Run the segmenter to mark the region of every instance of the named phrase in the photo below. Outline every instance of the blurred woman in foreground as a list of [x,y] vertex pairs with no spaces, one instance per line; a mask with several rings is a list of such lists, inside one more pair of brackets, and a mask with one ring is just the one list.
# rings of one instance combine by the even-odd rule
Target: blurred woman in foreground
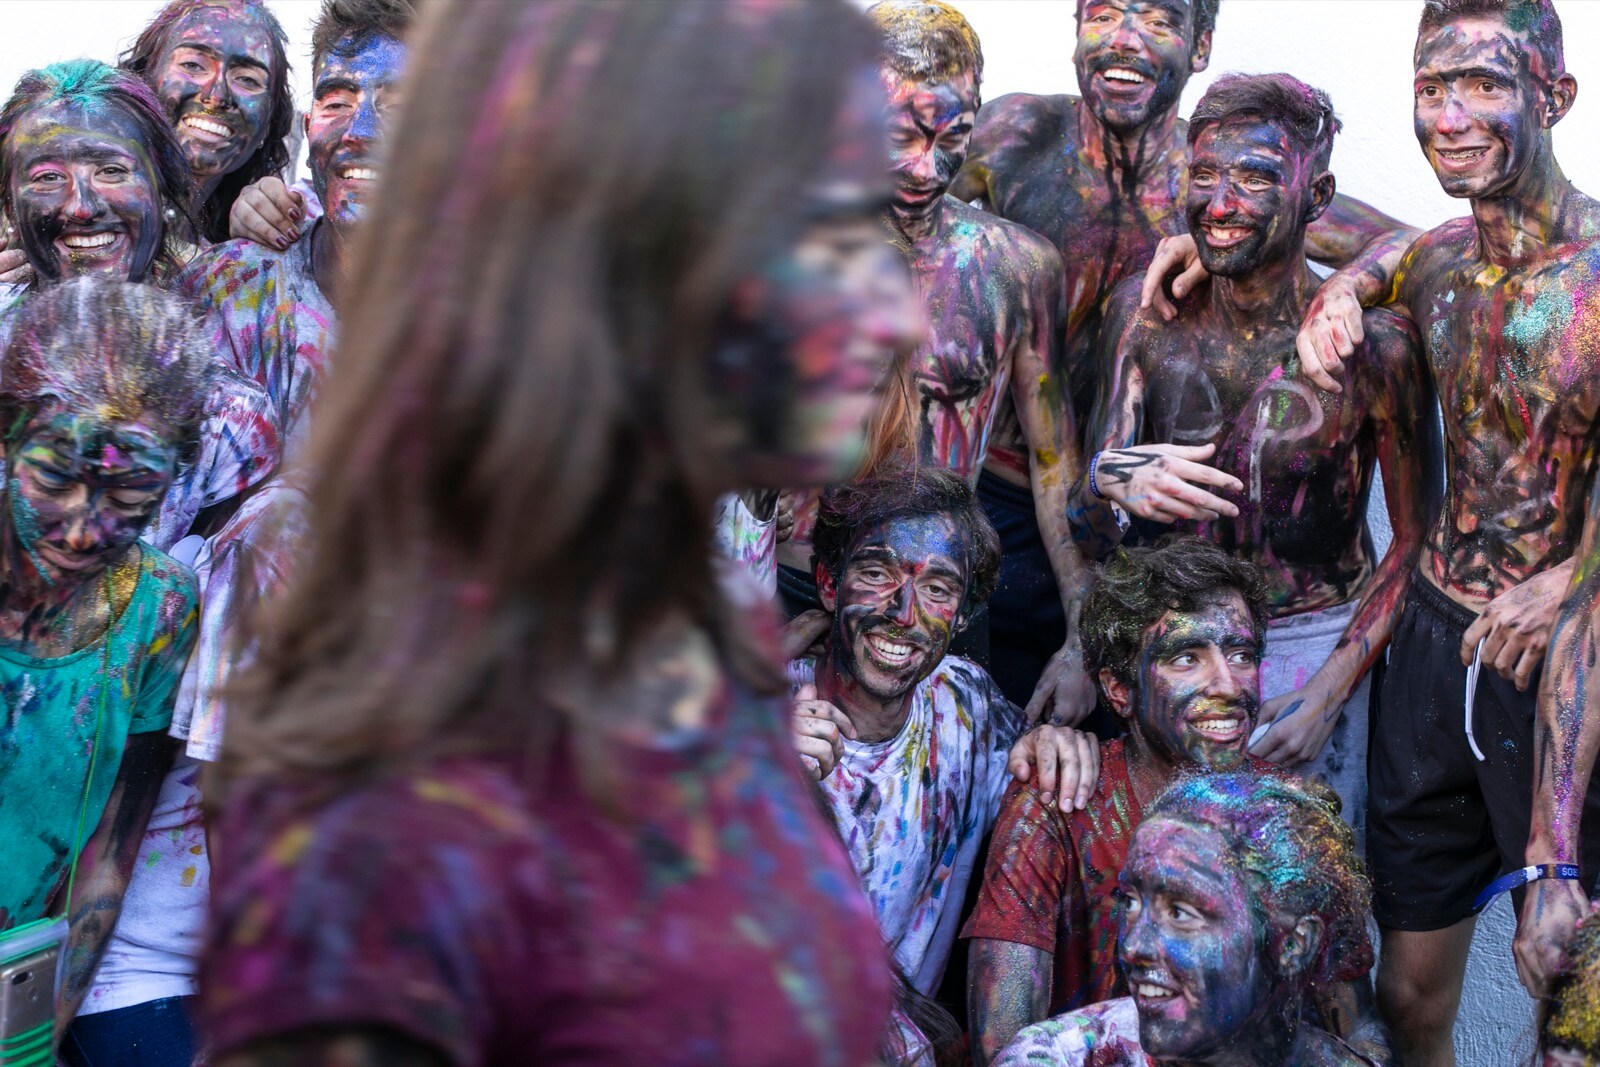
[[733,486],[813,484],[844,477],[860,459],[863,426],[898,336],[858,342],[882,322],[850,284],[863,257],[889,257],[874,220],[889,191],[871,32],[843,2],[556,3],[437,3],[419,31],[388,174],[356,257],[338,359],[313,433],[312,556],[264,622],[259,659],[231,711],[214,860],[216,914],[203,985],[218,1064],[858,1064],[870,1061],[889,1011],[889,973],[881,940],[845,853],[816,810],[788,741],[773,650],[720,603],[704,533],[713,498]]

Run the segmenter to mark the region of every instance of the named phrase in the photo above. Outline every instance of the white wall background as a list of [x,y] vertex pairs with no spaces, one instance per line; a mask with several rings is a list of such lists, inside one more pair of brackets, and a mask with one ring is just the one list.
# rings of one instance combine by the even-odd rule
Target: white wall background
[[[1285,71],[1329,92],[1345,128],[1335,145],[1332,166],[1341,190],[1413,225],[1428,227],[1467,213],[1466,204],[1443,195],[1415,140],[1411,123],[1411,56],[1421,4],[1415,0],[1223,0],[1209,69],[1191,80],[1183,98],[1185,115],[1220,73]],[[985,57],[984,98],[990,100],[1009,92],[1078,93],[1071,57],[1076,35],[1073,0],[949,0],[967,16],[982,41]],[[1499,1067],[1526,1059],[1533,1031],[1532,1005],[1521,989],[1510,961],[1509,946],[1515,919],[1506,896],[1489,909],[1479,923],[1456,1032],[1458,1062],[1469,1067]],[[1555,133],[1558,157],[1577,186],[1600,196],[1600,47],[1600,0],[1556,0],[1564,23],[1567,65],[1581,85],[1577,103]]]

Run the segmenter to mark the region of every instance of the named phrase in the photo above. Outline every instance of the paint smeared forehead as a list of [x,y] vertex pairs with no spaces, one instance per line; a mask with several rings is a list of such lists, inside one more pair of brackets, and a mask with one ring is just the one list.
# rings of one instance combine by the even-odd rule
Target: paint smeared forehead
[[1228,160],[1241,159],[1256,156],[1266,160],[1283,162],[1292,159],[1295,153],[1289,136],[1281,123],[1266,117],[1233,117],[1205,128],[1196,138],[1192,152],[1195,156],[1222,157]]
[[1109,8],[1120,11],[1147,12],[1165,12],[1187,29],[1193,27],[1194,3],[1190,0],[1077,0],[1077,17],[1081,20],[1086,10],[1093,8]]
[[1202,644],[1214,644],[1220,647],[1260,644],[1260,635],[1242,596],[1236,592],[1227,591],[1214,599],[1200,604],[1194,611],[1170,611],[1145,631],[1143,645],[1158,657],[1164,648]]
[[1219,897],[1235,894],[1242,888],[1226,839],[1214,828],[1164,817],[1143,821],[1137,829],[1120,877],[1124,887],[1145,889],[1191,886],[1198,892]]
[[73,410],[58,401],[53,402],[27,423],[21,442],[24,453],[41,454],[85,472],[90,470],[105,477],[167,472],[175,464],[176,432],[162,420],[135,413],[127,414],[106,410],[87,412]]
[[1526,75],[1549,80],[1529,32],[1514,30],[1507,22],[1491,17],[1468,17],[1454,20],[1441,26],[1428,29],[1419,34],[1414,56],[1417,73],[1448,78],[1478,68],[1488,69],[1513,78]]
[[63,147],[67,141],[76,141],[79,149],[91,149],[97,145],[115,148],[136,158],[149,168],[149,148],[140,125],[120,107],[107,102],[88,104],[65,100],[56,100],[28,111],[17,124],[7,142],[6,149],[14,160],[38,155],[50,149]]
[[368,88],[383,88],[396,83],[403,73],[408,53],[407,46],[394,38],[381,34],[373,34],[358,49],[352,36],[343,37],[317,61],[314,71],[314,86],[332,80],[348,80]]
[[164,42],[168,51],[183,45],[202,46],[257,59],[263,66],[271,65],[271,32],[262,13],[253,8],[219,0],[211,0],[190,10],[173,23]]
[[887,554],[902,563],[919,563],[936,560],[950,566],[965,578],[967,567],[967,555],[965,538],[952,517],[944,514],[895,517],[865,526],[852,541],[846,562],[867,554],[877,557]]
[[883,67],[880,78],[887,95],[890,114],[908,113],[916,117],[922,125],[932,127],[948,125],[963,115],[975,112],[979,103],[978,82],[971,74],[964,74],[952,79],[937,82],[921,78],[900,75],[891,68]]

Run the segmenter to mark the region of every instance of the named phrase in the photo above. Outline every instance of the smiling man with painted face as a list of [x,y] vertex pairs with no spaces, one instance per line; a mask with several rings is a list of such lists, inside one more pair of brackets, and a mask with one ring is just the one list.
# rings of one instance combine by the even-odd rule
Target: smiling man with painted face
[[171,0],[120,58],[119,65],[146,80],[158,95],[175,128],[200,195],[200,233],[207,241],[226,241],[229,211],[240,190],[264,176],[279,174],[289,162],[287,140],[294,118],[294,102],[289,88],[285,31],[262,0]]
[[[880,76],[886,89],[895,192],[885,219],[902,241],[929,318],[928,332],[911,359],[918,409],[918,448],[923,462],[947,468],[974,484],[982,467],[996,414],[1008,396],[1019,414],[1032,459],[1024,470],[1046,545],[1044,564],[1074,604],[1081,581],[1081,561],[1065,518],[1067,494],[1079,471],[1078,439],[1054,354],[1063,299],[1061,260],[1050,244],[1028,230],[963,204],[945,193],[963,163],[979,106],[983,60],[979,40],[958,10],[939,0],[885,0],[868,10],[882,35]],[[1083,675],[1075,634],[1068,634],[1060,671],[1028,710],[1037,717],[1048,697],[1056,701],[1056,721],[1076,723],[1093,709],[1092,689]],[[810,517],[803,504],[796,535],[779,548],[780,558],[790,569],[806,567]],[[1015,701],[1027,702],[1038,673],[1007,687]]]
[[1244,748],[1259,710],[1259,665],[1266,614],[1265,584],[1257,569],[1207,542],[1187,537],[1122,552],[1104,567],[1084,602],[1084,644],[1107,710],[1127,724],[1127,737],[1100,743],[1100,786],[1083,810],[1066,814],[1043,803],[1033,785],[1011,784],[1000,807],[978,904],[961,935],[971,940],[967,1001],[975,1062],[983,1067],[1025,1026],[1060,1011],[1127,993],[1114,964],[1115,882],[1142,811],[1181,771],[1197,768],[1227,769],[1248,763],[1265,772],[1270,765],[1249,759]]
[[[1102,342],[1102,318],[1113,289],[1126,277],[1142,274],[1163,237],[1183,233],[1187,176],[1185,122],[1178,117],[1179,100],[1189,77],[1207,68],[1221,0],[1077,0],[1077,36],[1072,60],[1081,95],[1010,94],[986,104],[979,114],[967,161],[950,188],[953,198],[980,201],[988,210],[1041,234],[1058,249],[1065,265],[1067,302],[1063,321],[1062,364],[1055,372],[1070,383],[1073,420],[1092,442],[1091,409],[1111,359]],[[1029,486],[1030,450],[1015,411],[1001,403],[980,486],[986,509],[1001,536],[1005,562],[991,610],[991,643],[1008,657],[996,663],[1002,683],[1012,674],[1037,676],[1058,646],[1064,624],[1044,561],[1050,531],[1042,539],[1024,490]],[[1337,194],[1308,228],[1307,252],[1314,260],[1351,270],[1313,299],[1307,317],[1360,313],[1351,291],[1379,293],[1384,287],[1412,232],[1355,200]]]
[[[1578,85],[1564,67],[1561,25],[1551,0],[1428,0],[1415,47],[1414,116],[1417,139],[1446,192],[1470,202],[1472,216],[1440,225],[1416,241],[1398,271],[1391,306],[1416,322],[1439,396],[1449,457],[1443,507],[1426,540],[1377,693],[1370,767],[1369,855],[1383,940],[1378,997],[1407,1064],[1451,1063],[1451,1034],[1480,895],[1503,876],[1502,889],[1522,885],[1524,864],[1548,864],[1528,892],[1520,940],[1572,923],[1600,866],[1600,794],[1573,790],[1566,772],[1579,749],[1569,721],[1535,743],[1535,700],[1540,664],[1572,568],[1600,452],[1600,344],[1600,205],[1568,182],[1553,153],[1552,130],[1574,104]],[[1536,770],[1561,803],[1530,812]]]
[[1201,774],[1181,780],[1157,798],[1134,836],[1115,891],[1123,907],[1115,952],[1133,994],[1027,1027],[996,1061],[996,1067],[1022,1067],[1046,1062],[1061,1067],[1235,1067],[1369,1067],[1389,1060],[1368,1055],[1307,1018],[1321,988],[1367,973],[1374,953],[1367,933],[1370,893],[1350,830],[1337,817],[1331,794],[1311,795],[1285,781],[1247,774]]
[[821,498],[814,540],[816,577],[823,604],[834,618],[820,658],[793,661],[790,680],[816,697],[798,706],[797,728],[818,702],[828,705],[815,713],[844,727],[838,761],[820,785],[891,951],[908,980],[926,995],[936,990],[954,942],[969,879],[1007,780],[1008,751],[1027,726],[1023,716],[975,663],[947,654],[951,640],[992,588],[999,555],[996,541],[968,484],[949,470],[891,465],[864,481],[828,490]]
[[[1337,790],[1359,842],[1365,825],[1368,673],[1394,630],[1424,537],[1439,458],[1432,420],[1416,418],[1433,403],[1410,323],[1387,311],[1370,311],[1345,393],[1327,394],[1302,380],[1295,369],[1295,336],[1320,284],[1306,263],[1306,228],[1329,208],[1336,184],[1327,166],[1339,125],[1327,95],[1287,75],[1226,75],[1206,91],[1188,125],[1187,223],[1213,281],[1171,319],[1139,307],[1141,279],[1125,280],[1106,314],[1106,343],[1114,358],[1097,418],[1102,436],[1079,498],[1081,519],[1114,545],[1125,525],[1105,498],[1141,517],[1207,537],[1260,567],[1267,580],[1270,615],[1262,672],[1263,732],[1252,748],[1259,756],[1316,776]],[[1381,465],[1394,537],[1382,561],[1376,559],[1367,529],[1368,489]],[[1214,454],[1210,469],[1175,457],[1172,448]],[[1193,467],[1189,482],[1166,475],[1162,460]]]
[[303,431],[301,420],[321,380],[337,322],[337,296],[351,241],[376,185],[382,141],[398,99],[399,83],[407,52],[404,39],[415,13],[411,0],[326,0],[313,34],[313,102],[305,123],[312,183],[325,213],[296,239],[275,250],[241,238],[215,246],[195,257],[178,284],[210,313],[219,351],[230,365],[265,388],[277,409],[286,440],[292,441]]

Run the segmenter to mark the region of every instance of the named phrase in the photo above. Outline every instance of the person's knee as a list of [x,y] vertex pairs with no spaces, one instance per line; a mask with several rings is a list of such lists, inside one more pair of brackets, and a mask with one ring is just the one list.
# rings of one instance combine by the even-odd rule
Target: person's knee
[[1380,1012],[1385,1022],[1395,1034],[1411,1037],[1432,1037],[1442,1034],[1448,1035],[1454,1022],[1461,994],[1459,979],[1431,966],[1409,967],[1393,962],[1387,955],[1379,965],[1377,979],[1377,998]]

